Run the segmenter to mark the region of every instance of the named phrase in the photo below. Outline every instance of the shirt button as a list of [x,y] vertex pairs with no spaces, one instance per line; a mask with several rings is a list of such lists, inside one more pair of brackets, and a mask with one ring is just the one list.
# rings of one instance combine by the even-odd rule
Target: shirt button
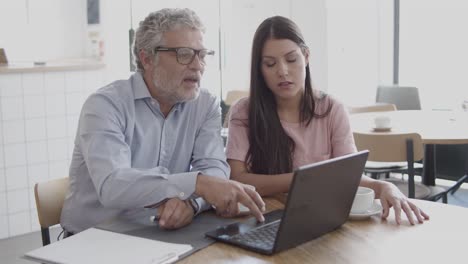
[[153,100],[151,100],[151,104],[154,105],[157,103]]
[[186,195],[184,194],[186,193],[182,192],[180,194],[179,192],[179,197],[182,198]]

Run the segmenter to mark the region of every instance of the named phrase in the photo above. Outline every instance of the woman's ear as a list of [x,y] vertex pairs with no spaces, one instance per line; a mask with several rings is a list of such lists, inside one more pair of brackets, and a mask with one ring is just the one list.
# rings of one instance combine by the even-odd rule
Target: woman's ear
[[305,58],[305,62],[307,66],[309,63],[309,57],[310,53],[308,48],[304,48],[303,51],[304,56]]

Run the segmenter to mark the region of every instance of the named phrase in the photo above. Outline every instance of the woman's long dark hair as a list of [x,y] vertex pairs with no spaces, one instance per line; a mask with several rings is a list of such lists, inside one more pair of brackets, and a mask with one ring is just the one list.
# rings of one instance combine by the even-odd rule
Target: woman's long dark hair
[[[288,39],[300,46],[303,53],[307,48],[304,39],[299,29],[295,23],[287,18],[279,16],[275,16],[267,19],[260,24],[254,36],[252,50],[250,90],[248,124],[249,131],[248,135],[250,144],[246,159],[250,172],[260,174],[278,174],[292,172],[293,156],[295,145],[293,140],[284,130],[281,124],[277,111],[277,104],[273,93],[267,86],[262,73],[262,52],[265,42],[269,39]],[[327,115],[331,108],[330,104],[328,110],[322,114],[315,113],[315,102],[312,88],[309,65],[307,64],[306,69],[305,90],[300,103],[300,122],[308,127],[314,116],[318,117]]]

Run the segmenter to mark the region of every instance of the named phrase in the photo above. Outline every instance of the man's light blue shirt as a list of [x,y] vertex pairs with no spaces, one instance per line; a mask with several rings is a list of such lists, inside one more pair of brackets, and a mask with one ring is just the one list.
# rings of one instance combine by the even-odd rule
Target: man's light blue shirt
[[[228,179],[230,171],[223,148],[223,142],[220,134],[221,126],[221,117],[218,99],[202,89],[197,99],[175,105],[166,118],[161,111],[158,102],[152,98],[140,73],[135,73],[127,80],[117,81],[100,89],[86,100],[81,112],[70,169],[70,188],[65,201],[61,217],[61,224],[68,232],[78,232],[115,217],[137,217],[145,214],[145,206],[156,204],[167,198],[177,197],[183,200],[193,198],[198,173]],[[204,209],[208,206],[200,197],[196,200]]]

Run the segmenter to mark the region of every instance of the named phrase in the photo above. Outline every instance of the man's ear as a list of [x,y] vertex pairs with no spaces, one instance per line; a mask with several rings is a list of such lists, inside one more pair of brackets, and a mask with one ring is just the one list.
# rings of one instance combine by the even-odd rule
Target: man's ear
[[152,55],[147,53],[144,49],[140,50],[138,54],[140,61],[142,64],[144,69],[146,70],[153,65],[153,57]]

